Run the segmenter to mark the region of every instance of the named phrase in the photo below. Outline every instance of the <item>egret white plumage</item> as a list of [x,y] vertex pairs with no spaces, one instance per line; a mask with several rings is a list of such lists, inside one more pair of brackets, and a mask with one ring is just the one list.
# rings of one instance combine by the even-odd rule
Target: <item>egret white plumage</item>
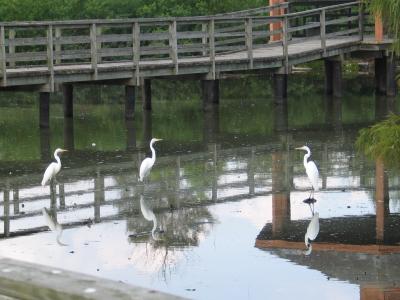
[[143,182],[144,180],[149,174],[155,162],[156,158],[156,153],[154,147],[153,149],[153,144],[158,141],[160,141],[163,139],[152,138],[152,139],[150,142],[150,147],[152,154],[151,158],[149,157],[145,158],[142,162],[140,166],[139,175],[139,181]]
[[47,208],[43,207],[42,209],[42,213],[45,219],[46,223],[46,224],[50,229],[52,231],[56,233],[57,233],[56,242],[61,246],[67,246],[67,245],[61,242],[61,238],[62,232],[63,230],[61,225],[54,219],[53,218],[48,211]]
[[57,162],[53,162],[49,164],[49,165],[45,171],[41,184],[43,186],[49,181],[54,178],[60,170],[61,168],[61,161],[58,155],[60,153],[68,151],[60,148],[57,148],[54,153],[54,157]]
[[307,250],[303,252],[305,255],[309,255],[312,251],[312,247],[311,242],[315,240],[319,232],[319,214],[317,211],[312,217],[312,218],[307,228],[304,241],[307,248]]
[[159,240],[160,238],[157,237],[155,233],[156,233],[157,227],[157,219],[153,211],[146,200],[145,200],[143,195],[140,195],[140,206],[142,214],[147,221],[152,221],[153,223],[153,227],[151,231],[152,238],[155,240]]
[[309,199],[313,198],[314,192],[319,190],[318,182],[319,178],[319,174],[318,169],[314,161],[310,160],[309,159],[311,155],[311,153],[310,148],[306,146],[303,146],[295,149],[299,150],[303,150],[308,152],[304,155],[303,162],[308,178],[312,186],[312,190],[310,194]]

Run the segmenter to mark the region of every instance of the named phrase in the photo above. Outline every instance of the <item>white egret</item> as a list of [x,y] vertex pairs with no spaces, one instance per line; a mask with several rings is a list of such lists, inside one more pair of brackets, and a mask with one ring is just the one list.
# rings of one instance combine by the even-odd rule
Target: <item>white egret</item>
[[312,218],[307,228],[307,230],[305,236],[305,244],[307,248],[307,250],[303,252],[306,256],[307,255],[311,254],[312,251],[312,247],[311,242],[315,240],[319,232],[319,214],[317,211],[312,217]]
[[153,144],[158,141],[160,141],[163,139],[152,138],[152,139],[150,142],[150,147],[152,154],[151,158],[148,157],[143,160],[140,166],[139,175],[139,181],[143,182],[146,176],[147,177],[148,176],[154,164],[156,159],[156,155],[155,150],[153,147]]
[[308,152],[304,155],[303,162],[304,166],[306,170],[306,173],[310,182],[312,186],[312,190],[310,194],[309,199],[313,198],[314,192],[319,190],[318,182],[319,178],[319,174],[318,169],[314,161],[310,160],[309,159],[311,155],[311,152],[308,146],[303,146],[295,149],[299,150],[303,150]]
[[152,221],[153,223],[153,227],[151,231],[152,238],[155,240],[160,240],[155,234],[155,233],[157,229],[157,219],[153,211],[145,200],[143,195],[140,195],[140,206],[142,214],[147,221]]
[[68,151],[66,150],[58,148],[57,148],[54,153],[54,158],[55,158],[57,162],[53,162],[49,164],[49,165],[45,171],[41,184],[43,186],[50,180],[52,180],[57,174],[60,171],[61,167],[61,161],[58,155],[60,153]]
[[61,246],[67,246],[67,244],[62,243],[60,239],[61,239],[62,232],[63,230],[61,225],[54,219],[53,219],[48,211],[44,206],[42,209],[42,213],[45,219],[46,223],[46,224],[50,229],[52,231],[56,233],[57,233],[56,242]]

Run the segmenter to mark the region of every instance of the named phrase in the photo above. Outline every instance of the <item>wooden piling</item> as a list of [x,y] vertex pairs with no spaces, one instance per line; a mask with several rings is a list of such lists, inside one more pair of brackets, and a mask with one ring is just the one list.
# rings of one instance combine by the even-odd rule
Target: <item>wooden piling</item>
[[39,127],[42,128],[49,128],[49,124],[50,110],[49,112],[50,106],[50,93],[48,92],[40,92],[39,95]]
[[152,105],[151,84],[151,80],[149,79],[145,79],[143,80],[142,89],[142,93],[143,109],[146,110],[152,110]]
[[287,97],[287,79],[288,75],[284,73],[278,72],[273,74],[273,90],[275,102],[279,104],[281,103],[283,99]]
[[65,84],[62,86],[63,94],[63,107],[64,117],[67,118],[73,118],[73,85],[71,84]]
[[216,80],[203,80],[201,81],[202,87],[203,110],[211,110],[213,105],[214,104],[218,104],[219,102],[219,81],[218,79]]
[[335,97],[342,97],[342,91],[343,87],[342,80],[342,61],[340,57],[333,57],[335,58],[326,59],[325,62],[325,88],[326,94],[331,95]]
[[129,85],[125,86],[125,119],[132,119],[134,118],[135,106],[135,86],[127,86]]

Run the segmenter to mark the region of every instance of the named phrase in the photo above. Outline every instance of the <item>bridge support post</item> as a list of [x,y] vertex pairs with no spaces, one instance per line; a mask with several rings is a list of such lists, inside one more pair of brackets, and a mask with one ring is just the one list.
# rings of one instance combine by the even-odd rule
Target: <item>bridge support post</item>
[[142,93],[143,109],[146,110],[152,110],[152,103],[151,84],[151,80],[149,79],[144,79],[143,82],[142,89]]
[[287,96],[287,81],[288,75],[285,71],[283,67],[273,74],[273,90],[275,101],[275,103],[279,104],[283,104],[284,103],[283,98],[284,100]]
[[396,82],[395,78],[396,72],[396,57],[394,54],[389,56],[383,56],[380,58],[375,58],[375,79],[376,93],[387,96],[392,97],[396,96]]
[[65,84],[62,86],[63,94],[63,105],[64,117],[67,118],[73,118],[73,85],[71,84]]
[[70,150],[74,150],[74,124],[73,120],[68,118],[64,120],[63,132],[64,136],[64,145],[65,149]]
[[325,60],[325,86],[326,94],[331,95],[335,97],[342,97],[342,90],[343,86],[342,81],[342,62],[340,58],[335,58],[337,59],[333,59]]
[[129,120],[134,118],[135,106],[135,86],[127,85],[125,87],[125,119]]
[[219,103],[219,80],[217,79],[215,80],[203,80],[201,81],[202,87],[203,110],[208,111],[208,110],[212,110],[213,105]]
[[39,95],[39,127],[42,128],[49,128],[49,120],[50,110],[49,112],[50,106],[50,93],[48,92],[40,92]]

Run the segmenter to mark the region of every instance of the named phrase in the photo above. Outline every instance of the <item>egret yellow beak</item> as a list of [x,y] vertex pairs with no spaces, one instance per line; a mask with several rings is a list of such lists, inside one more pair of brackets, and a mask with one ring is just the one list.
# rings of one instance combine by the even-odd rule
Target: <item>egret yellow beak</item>
[[155,138],[155,141],[162,141],[164,139],[161,139]]
[[302,147],[296,147],[298,148],[294,148],[297,150],[303,150]]
[[61,152],[68,152],[68,150],[62,149],[61,148]]

